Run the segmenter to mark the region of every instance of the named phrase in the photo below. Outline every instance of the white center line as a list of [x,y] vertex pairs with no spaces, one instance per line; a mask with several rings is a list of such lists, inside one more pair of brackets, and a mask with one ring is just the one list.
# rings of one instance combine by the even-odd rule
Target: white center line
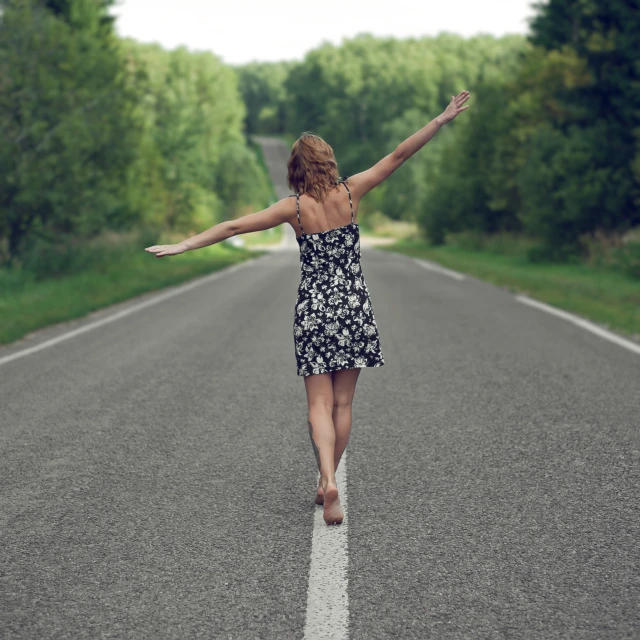
[[437,264],[423,259],[413,258],[414,262],[425,269],[446,275],[460,281],[467,279],[464,274],[448,269]]
[[640,345],[636,344],[602,328],[578,316],[561,310],[523,295],[517,295],[515,299],[520,302],[547,312],[573,323],[578,326],[599,336],[600,337],[615,343],[635,353],[640,354]]
[[91,330],[119,319],[201,285],[206,284],[225,275],[229,274],[269,255],[269,254],[250,259],[229,267],[224,268],[206,276],[199,277],[185,284],[177,286],[176,288],[134,305],[114,314],[72,330],[33,346],[0,358],[1,365],[36,352]]
[[306,619],[304,633],[304,640],[348,640],[349,614],[347,586],[348,582],[348,523],[346,469],[346,451],[342,457],[336,473],[336,479],[341,503],[345,516],[342,525],[326,525],[323,518],[323,508],[319,506],[315,510],[311,557],[311,561],[307,599]]

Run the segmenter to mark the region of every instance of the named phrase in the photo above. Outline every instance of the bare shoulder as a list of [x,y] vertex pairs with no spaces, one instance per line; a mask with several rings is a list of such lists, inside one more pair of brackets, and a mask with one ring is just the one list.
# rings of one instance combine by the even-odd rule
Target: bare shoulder
[[287,222],[291,224],[296,216],[296,199],[293,195],[282,199],[273,204],[264,210],[237,218],[233,222],[234,235],[264,230],[278,226],[283,223]]

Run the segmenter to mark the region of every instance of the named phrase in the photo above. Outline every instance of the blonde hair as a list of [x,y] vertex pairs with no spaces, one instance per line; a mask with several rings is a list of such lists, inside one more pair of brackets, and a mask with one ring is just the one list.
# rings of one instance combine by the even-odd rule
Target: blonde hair
[[339,180],[338,168],[332,147],[319,136],[310,132],[304,132],[293,144],[290,156],[287,165],[288,170],[287,181],[291,190],[297,193],[305,193],[320,202],[324,202],[327,194]]

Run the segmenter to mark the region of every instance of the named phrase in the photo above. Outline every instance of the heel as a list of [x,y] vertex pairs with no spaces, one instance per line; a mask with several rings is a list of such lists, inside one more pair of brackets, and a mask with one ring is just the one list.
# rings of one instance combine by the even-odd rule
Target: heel
[[327,525],[334,524],[342,524],[344,517],[344,513],[341,506],[337,486],[328,486],[324,492],[324,505],[323,516],[324,520]]

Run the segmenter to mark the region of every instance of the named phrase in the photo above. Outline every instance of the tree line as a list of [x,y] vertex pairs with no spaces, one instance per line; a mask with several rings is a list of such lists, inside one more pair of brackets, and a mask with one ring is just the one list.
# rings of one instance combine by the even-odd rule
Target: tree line
[[[369,197],[368,207],[380,209],[393,218],[416,221],[432,243],[444,243],[449,232],[520,233],[536,240],[529,253],[531,259],[565,260],[583,254],[595,237],[604,236],[623,242],[626,232],[640,224],[640,43],[640,10],[626,0],[554,0],[538,5],[528,36],[481,36],[467,38],[445,33],[435,37],[401,40],[361,35],[338,45],[326,44],[308,53],[301,62],[255,63],[239,66],[240,87],[247,108],[246,127],[249,132],[298,134],[305,129],[317,132],[334,147],[343,175],[363,170],[443,110],[451,96],[466,88],[471,91],[470,109],[443,130],[421,151]],[[640,276],[640,250],[635,268]]]
[[68,237],[89,238],[108,229],[118,231],[141,227],[158,235],[162,230],[197,231],[247,210],[265,207],[271,194],[266,174],[247,144],[243,130],[245,111],[235,71],[211,53],[192,53],[182,48],[172,51],[117,38],[109,11],[113,0],[0,0],[0,261],[11,266],[38,243],[56,244]]
[[163,230],[195,231],[268,204],[270,191],[266,175],[246,141],[246,133],[298,134],[307,129],[321,134],[335,149],[342,175],[350,175],[369,166],[436,115],[462,88],[471,90],[470,109],[437,134],[430,144],[365,199],[363,211],[379,209],[393,218],[416,221],[432,243],[444,243],[450,234],[462,231],[484,234],[517,233],[535,239],[529,258],[563,260],[583,253],[597,237],[608,237],[621,244],[629,230],[640,225],[640,12],[625,0],[552,0],[539,6],[528,35],[462,37],[451,33],[403,40],[360,35],[339,45],[323,44],[298,61],[228,66],[213,54],[164,49],[117,38],[109,11],[114,0],[0,0],[0,263],[12,264],[41,243],[58,244],[64,237],[85,238],[111,230],[141,228],[157,235]]

